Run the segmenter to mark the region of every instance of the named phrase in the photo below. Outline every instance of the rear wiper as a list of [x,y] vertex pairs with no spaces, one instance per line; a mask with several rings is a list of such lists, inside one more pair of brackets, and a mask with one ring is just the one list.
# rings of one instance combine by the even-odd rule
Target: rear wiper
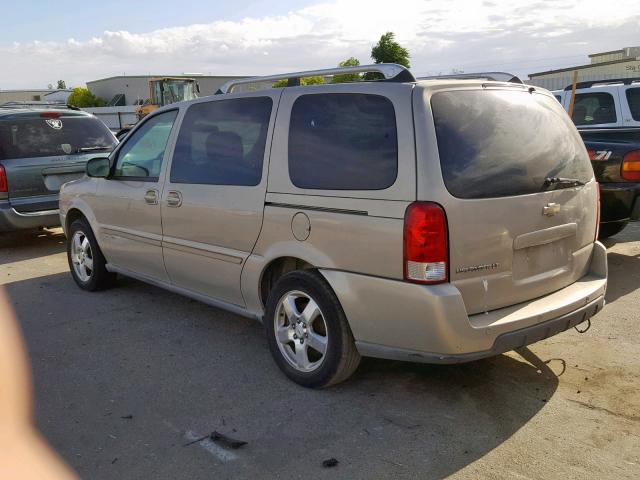
[[90,147],[81,147],[76,150],[76,153],[87,152],[94,151],[98,151],[111,150],[111,147],[105,146],[94,146]]
[[586,183],[578,179],[571,178],[557,177],[546,177],[543,186],[543,190],[551,186],[564,187],[569,187],[582,186],[586,184]]

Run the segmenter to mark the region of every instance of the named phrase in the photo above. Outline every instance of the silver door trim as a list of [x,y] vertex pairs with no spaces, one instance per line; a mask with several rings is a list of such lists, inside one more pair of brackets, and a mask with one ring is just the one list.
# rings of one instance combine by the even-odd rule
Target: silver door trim
[[113,237],[120,238],[124,238],[130,240],[137,241],[158,247],[162,247],[162,237],[161,235],[138,231],[112,225],[102,225],[100,228],[102,234]]
[[60,211],[57,209],[39,211],[31,212],[18,212],[15,208],[11,208],[12,213],[20,217],[36,217],[54,215],[59,215]]
[[219,249],[203,243],[184,240],[172,237],[164,237],[162,241],[162,247],[191,254],[203,256],[235,264],[242,264],[244,260],[243,257],[227,253],[222,253]]

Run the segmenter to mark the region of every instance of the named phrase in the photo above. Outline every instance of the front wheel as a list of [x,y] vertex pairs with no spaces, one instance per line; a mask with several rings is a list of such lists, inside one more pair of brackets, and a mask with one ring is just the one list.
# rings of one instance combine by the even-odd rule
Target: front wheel
[[71,224],[69,229],[67,243],[67,254],[70,270],[73,278],[77,285],[84,290],[93,291],[104,289],[113,285],[116,275],[106,270],[106,261],[98,245],[94,235],[88,223],[85,219],[78,219]]
[[359,365],[360,356],[356,348],[352,334],[341,306],[335,294],[322,276],[317,271],[306,270],[289,273],[280,278],[269,294],[264,322],[268,341],[271,352],[280,369],[293,381],[305,387],[319,388],[336,384],[349,378]]

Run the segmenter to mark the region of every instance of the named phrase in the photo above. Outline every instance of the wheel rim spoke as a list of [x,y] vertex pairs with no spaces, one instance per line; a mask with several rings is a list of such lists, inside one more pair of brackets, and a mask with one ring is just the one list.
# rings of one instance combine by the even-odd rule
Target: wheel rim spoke
[[283,326],[282,326],[277,329],[277,337],[279,342],[285,344],[290,342],[293,341],[293,333],[291,329],[287,327]]
[[318,306],[314,300],[310,299],[308,303],[304,309],[301,315],[303,320],[310,326],[314,320],[320,315],[320,310]]
[[287,295],[283,303],[284,310],[287,317],[290,322],[294,322],[300,316],[299,312],[295,303],[296,297],[293,295]]
[[73,238],[73,243],[74,251],[77,255],[82,249],[81,242],[81,235],[77,231]]
[[311,363],[308,358],[307,349],[307,345],[299,342],[295,342],[295,357],[297,362],[300,367],[304,369],[308,369]]
[[322,354],[323,356],[326,352],[327,344],[327,338],[318,334],[315,332],[310,332],[306,340],[309,347]]
[[91,258],[87,257],[84,262],[85,267],[89,270],[93,270],[93,261]]

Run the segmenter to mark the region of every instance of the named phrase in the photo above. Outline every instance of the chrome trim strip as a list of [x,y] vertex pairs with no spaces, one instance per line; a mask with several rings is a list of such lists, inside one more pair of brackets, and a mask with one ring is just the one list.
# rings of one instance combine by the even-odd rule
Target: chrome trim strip
[[269,206],[273,207],[294,209],[301,210],[308,210],[326,212],[332,213],[349,214],[357,215],[368,216],[368,212],[359,210],[342,209],[327,207],[322,207],[305,205],[293,204],[274,202],[269,202],[265,202],[265,206]]
[[159,247],[161,247],[162,237],[161,235],[138,231],[110,225],[100,227],[101,234],[118,238],[122,238],[147,244]]
[[174,285],[160,281],[144,275],[138,274],[112,264],[107,264],[106,267],[108,271],[116,273],[133,278],[138,280],[196,300],[212,306],[218,308],[226,310],[244,317],[261,321],[261,317],[254,312],[250,312],[245,308],[238,305],[232,304],[203,295]]
[[12,213],[20,217],[35,217],[53,215],[59,215],[60,212],[59,209],[48,210],[32,212],[18,212],[15,208],[11,208]]
[[236,264],[243,264],[244,258],[240,256],[234,255],[228,253],[223,253],[218,249],[202,243],[184,240],[171,237],[165,237],[162,241],[162,246],[169,249],[202,256]]

